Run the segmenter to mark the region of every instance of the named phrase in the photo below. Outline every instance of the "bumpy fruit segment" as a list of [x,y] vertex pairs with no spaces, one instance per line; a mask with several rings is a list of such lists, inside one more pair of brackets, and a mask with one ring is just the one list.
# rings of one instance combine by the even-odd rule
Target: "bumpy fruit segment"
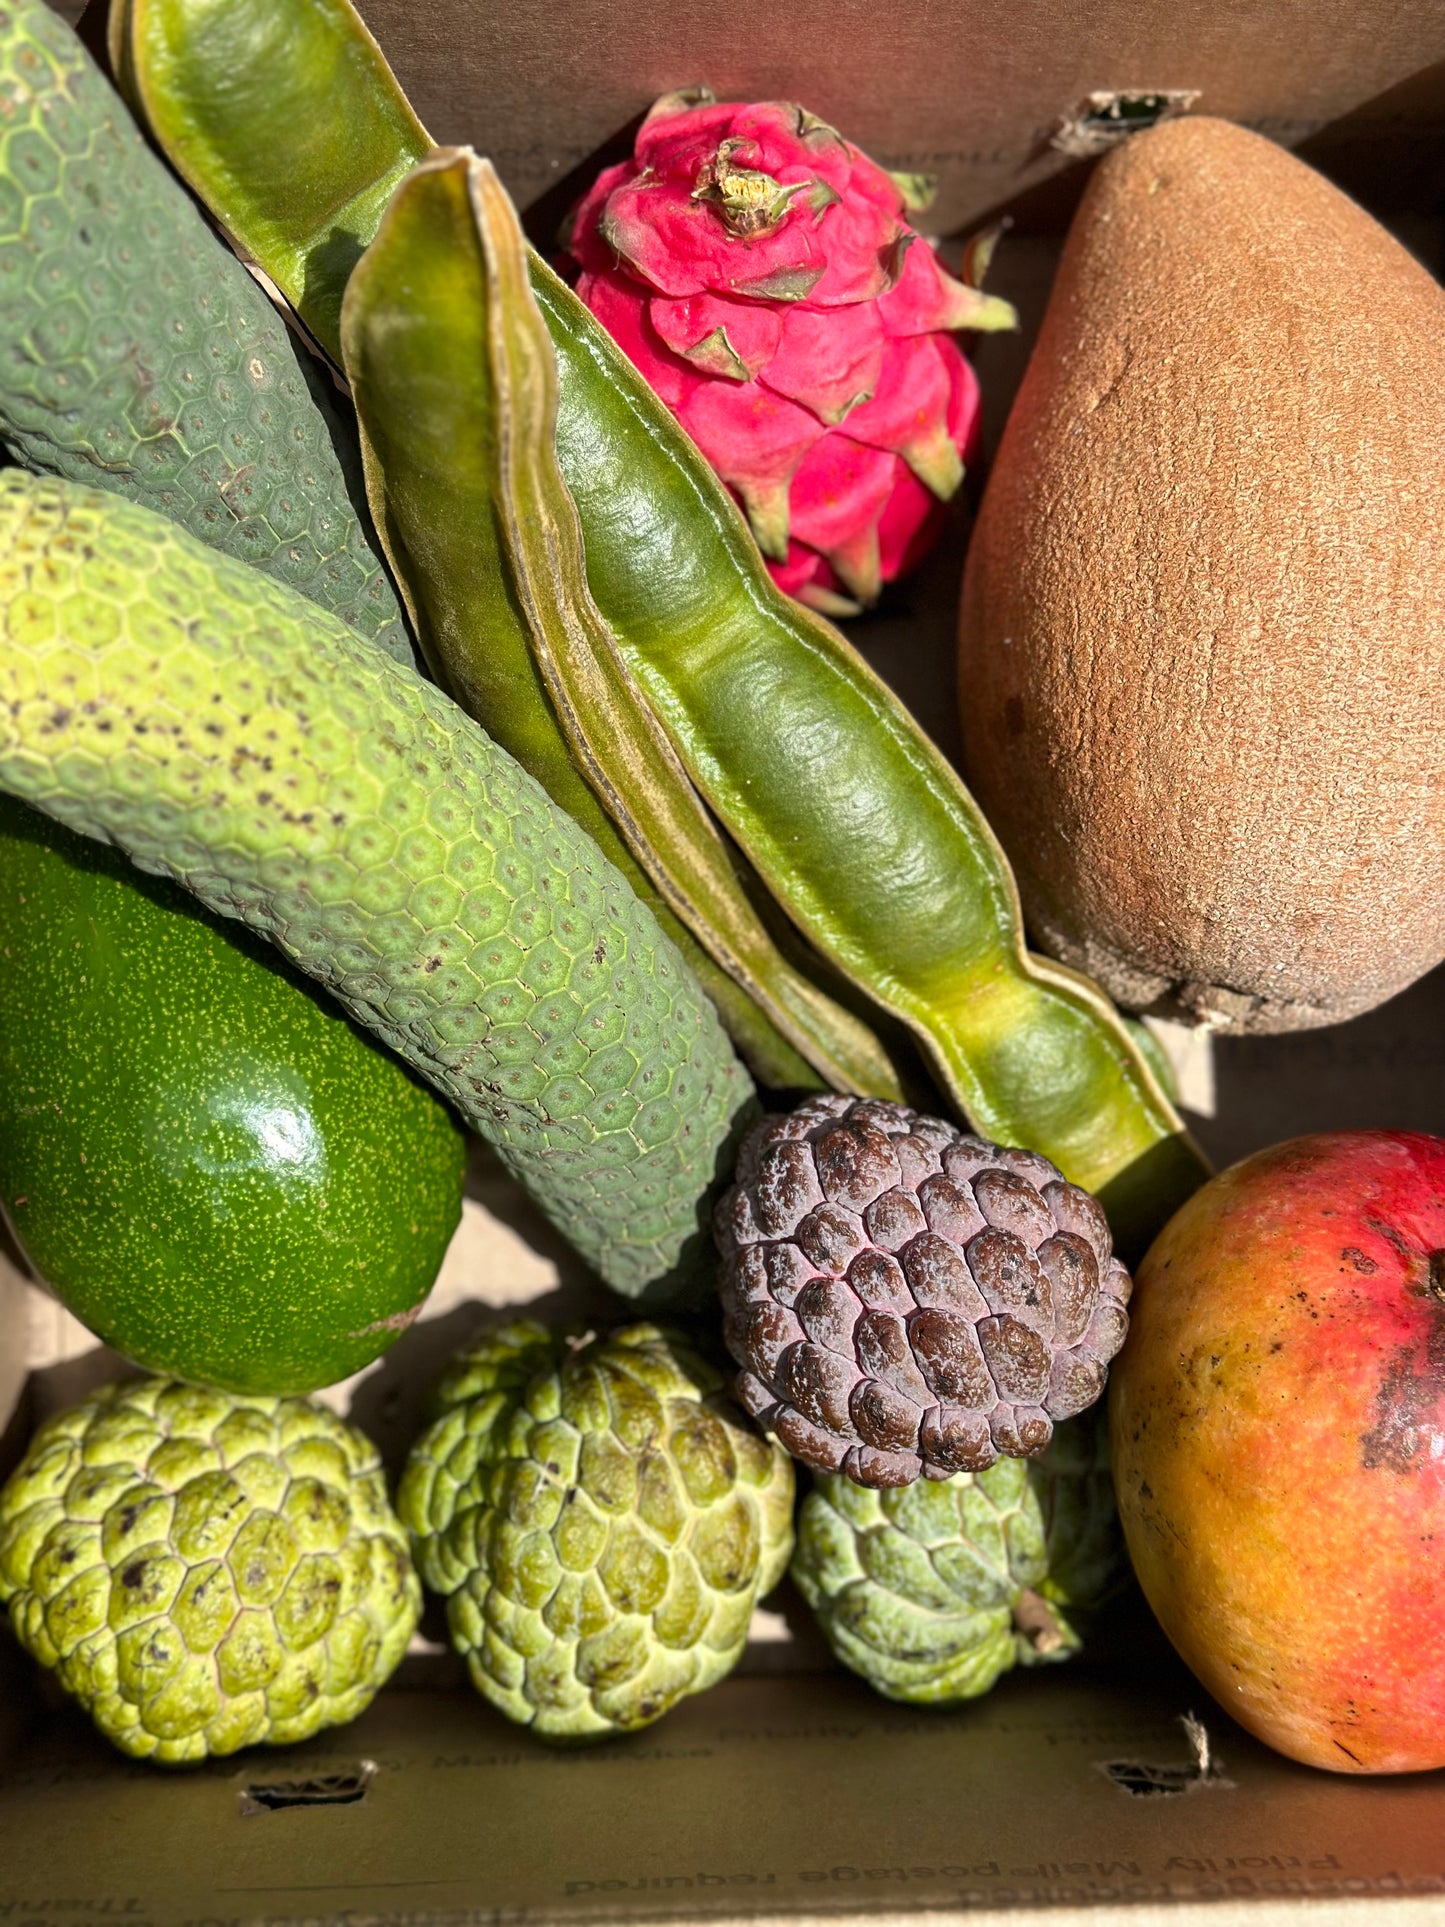
[[838,1659],[888,1698],[919,1704],[950,1704],[982,1695],[1012,1666],[1067,1659],[1081,1647],[1077,1617],[1100,1605],[1122,1574],[1122,1548],[1112,1494],[1104,1426],[1091,1415],[1059,1427],[1043,1460],[1030,1464],[1008,1458],[985,1470],[884,1492],[865,1490],[840,1475],[818,1475],[800,1513],[792,1573]]
[[288,1744],[358,1716],[399,1663],[419,1617],[420,1589],[375,1450],[361,1434],[324,1409],[301,1399],[239,1398],[149,1377],[114,1385],[41,1427],[0,1497],[0,1598],[23,1645],[89,1713],[102,1733],[126,1753],[165,1764],[191,1763],[257,1743]]
[[251,275],[207,227],[188,196],[142,140],[123,105],[76,37],[43,0],[5,0],[0,20],[0,437],[23,466],[108,488],[162,512],[205,541],[293,586],[407,663],[413,658],[394,590],[358,519],[365,500],[353,431]]
[[727,1344],[740,1366],[738,1397],[802,1462],[876,1488],[982,1470],[1002,1455],[1032,1457],[1046,1449],[1054,1421],[1082,1411],[1096,1399],[1127,1329],[1128,1274],[1113,1254],[1107,1221],[1099,1204],[1036,1152],[994,1145],[901,1105],[824,1095],[754,1126],[740,1150],[735,1185],[719,1202],[716,1219]]
[[619,1291],[675,1288],[701,1264],[707,1194],[751,1101],[751,1084],[676,949],[583,832],[445,696],[308,603],[143,510],[89,490],[10,472],[0,476],[0,784],[85,834],[118,843],[142,868],[177,879],[211,908],[257,927],[457,1104],[575,1245]]
[[440,1387],[441,1416],[413,1449],[398,1500],[425,1582],[446,1597],[451,1633],[479,1691],[510,1718],[555,1741],[587,1740],[641,1727],[729,1673],[741,1655],[754,1603],[780,1579],[792,1548],[793,1474],[787,1455],[755,1433],[723,1394],[724,1377],[678,1333],[636,1324],[603,1339],[569,1340],[532,1321],[520,1321],[486,1334],[457,1360]]

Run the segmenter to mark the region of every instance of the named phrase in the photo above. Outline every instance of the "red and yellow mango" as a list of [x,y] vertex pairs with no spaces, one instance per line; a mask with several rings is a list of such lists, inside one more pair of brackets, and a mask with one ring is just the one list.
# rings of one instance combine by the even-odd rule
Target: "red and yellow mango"
[[1445,1139],[1381,1130],[1308,1136],[1255,1155],[1215,1178],[1180,1209],[1151,1247],[1138,1274],[1128,1341],[1111,1374],[1111,1436],[1118,1497],[1131,1556],[1149,1602],[1178,1651],[1229,1713],[1280,1752],[1318,1766],[1359,1773],[1417,1770],[1445,1765]]

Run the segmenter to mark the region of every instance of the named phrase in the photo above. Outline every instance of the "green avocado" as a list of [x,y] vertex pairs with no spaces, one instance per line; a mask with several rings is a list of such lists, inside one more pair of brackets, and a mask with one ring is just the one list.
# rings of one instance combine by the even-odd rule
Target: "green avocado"
[[373,1361],[411,1321],[433,1283],[460,1212],[465,1137],[447,1108],[240,923],[211,916],[175,885],[141,874],[122,856],[0,795],[0,1203],[29,1261],[63,1301],[100,1338],[148,1368],[239,1393],[299,1394],[333,1382]]

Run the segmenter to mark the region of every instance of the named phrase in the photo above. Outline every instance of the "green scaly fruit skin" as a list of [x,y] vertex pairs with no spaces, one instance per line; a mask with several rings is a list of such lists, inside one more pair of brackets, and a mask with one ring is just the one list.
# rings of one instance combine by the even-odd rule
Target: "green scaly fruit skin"
[[0,795],[0,1203],[32,1264],[74,1313],[102,1339],[146,1368],[240,1393],[304,1393],[367,1366],[409,1325],[430,1290],[460,1216],[466,1141],[444,1104],[245,929],[222,925],[172,884],[143,876],[118,853],[71,833],[10,798]]
[[570,1341],[529,1320],[489,1332],[458,1359],[439,1387],[441,1415],[412,1449],[397,1502],[426,1584],[446,1597],[451,1634],[478,1690],[508,1717],[552,1742],[586,1741],[640,1728],[727,1675],[741,1655],[754,1605],[782,1576],[792,1547],[793,1471],[782,1449],[758,1435],[724,1394],[726,1379],[676,1332],[641,1323],[598,1339]]
[[981,1696],[1012,1666],[1069,1658],[1082,1644],[1076,1619],[1096,1609],[1123,1575],[1123,1558],[1102,1424],[1094,1413],[1058,1426],[1049,1449],[1038,1462],[1004,1459],[985,1471],[889,1490],[864,1489],[838,1474],[817,1475],[800,1511],[792,1574],[838,1659],[888,1699],[944,1707]]
[[0,1495],[0,1599],[22,1644],[89,1713],[99,1730],[125,1753],[166,1765],[188,1764],[254,1744],[290,1744],[358,1716],[398,1664],[419,1619],[421,1590],[373,1448],[360,1433],[308,1400],[235,1397],[150,1377],[118,1384],[43,1425]]
[[145,144],[120,100],[76,37],[43,0],[3,0],[0,20],[0,438],[27,468],[111,489],[167,515],[204,541],[286,582],[407,663],[413,656],[395,593],[357,514],[365,499],[353,427],[344,422],[310,356],[299,350],[254,278],[207,227],[189,197]]
[[279,584],[208,550],[159,517],[114,497],[9,470],[0,474],[0,785],[85,835],[118,844],[142,869],[176,879],[212,909],[251,923],[446,1095],[607,1281],[628,1296],[680,1294],[706,1273],[709,1195],[755,1105],[751,1084],[679,953],[589,838],[442,693]]

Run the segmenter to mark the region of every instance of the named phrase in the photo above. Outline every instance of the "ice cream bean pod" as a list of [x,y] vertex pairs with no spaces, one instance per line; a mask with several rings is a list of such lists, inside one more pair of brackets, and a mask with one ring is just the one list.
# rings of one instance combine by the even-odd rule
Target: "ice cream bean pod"
[[247,256],[261,266],[339,369],[341,303],[348,276],[375,233],[393,189],[433,145],[360,17],[344,0],[112,0],[108,21],[109,61],[120,88],[169,161]]
[[[357,280],[351,377],[381,538],[433,675],[592,837],[623,874],[685,956],[756,1075],[775,1087],[813,1088],[820,1078],[681,923],[623,839],[571,754],[529,645],[527,625],[513,589],[496,506],[495,449],[485,417],[488,383],[482,341],[456,325],[457,314],[478,292],[474,262],[463,247],[428,244],[425,223],[399,206]],[[395,275],[415,277],[402,301],[396,301]]]
[[[916,1035],[933,1069],[960,1108],[985,1136],[1042,1150],[1074,1181],[1102,1195],[1125,1253],[1137,1252],[1205,1176],[1205,1166],[1154,1074],[1103,993],[1085,978],[1027,952],[1014,880],[993,834],[953,768],[835,629],[775,591],[737,508],[661,402],[565,286],[534,255],[531,279],[559,360],[558,459],[582,526],[589,588],[628,666],[650,697],[696,787],[811,944]],[[175,0],[128,0],[133,44],[185,46],[147,80],[134,53],[138,99],[164,147],[167,126],[207,124],[207,146],[191,151],[191,183],[250,252],[265,239],[253,212],[266,177],[250,158],[265,148],[267,171],[295,121],[341,161],[355,116],[370,130],[394,121],[399,89],[375,58],[351,68],[347,84],[247,122],[209,111],[211,97],[234,76],[212,66]],[[268,19],[321,17],[343,42],[349,10],[338,0],[232,0]],[[315,289],[301,284],[293,297],[313,302],[308,326],[326,338]],[[308,236],[300,223],[289,232],[304,254]],[[356,168],[357,194],[376,175]]]
[[1038,1150],[1106,1204],[1122,1251],[1137,1254],[1208,1171],[1155,1075],[1105,994],[1087,978],[1027,951],[1014,879],[993,833],[953,767],[836,629],[773,588],[737,509],[661,403],[565,286],[537,259],[532,281],[562,367],[557,452],[585,534],[589,583],[628,663],[651,698],[697,787],[769,888],[818,950],[916,1034],[931,1067],[960,1109],[984,1136]]
[[348,287],[341,326],[344,362],[359,413],[370,499],[399,580],[405,584],[418,632],[441,680],[602,843],[682,936],[691,961],[700,947],[732,994],[718,1003],[731,1029],[739,1000],[745,1007],[738,1040],[770,1083],[815,1086],[822,1082],[860,1094],[898,1094],[898,1079],[876,1036],[786,962],[750,899],[740,870],[589,594],[576,513],[555,461],[556,360],[529,286],[526,247],[511,204],[490,165],[465,149],[438,149],[401,184]]
[[161,517],[104,493],[12,470],[0,473],[0,786],[81,833],[120,846],[141,869],[176,880],[212,909],[255,927],[448,1098],[607,1282],[631,1297],[679,1295],[707,1273],[709,1190],[730,1169],[735,1135],[752,1107],[751,1083],[677,950],[590,839],[447,696],[290,590],[201,545]]

